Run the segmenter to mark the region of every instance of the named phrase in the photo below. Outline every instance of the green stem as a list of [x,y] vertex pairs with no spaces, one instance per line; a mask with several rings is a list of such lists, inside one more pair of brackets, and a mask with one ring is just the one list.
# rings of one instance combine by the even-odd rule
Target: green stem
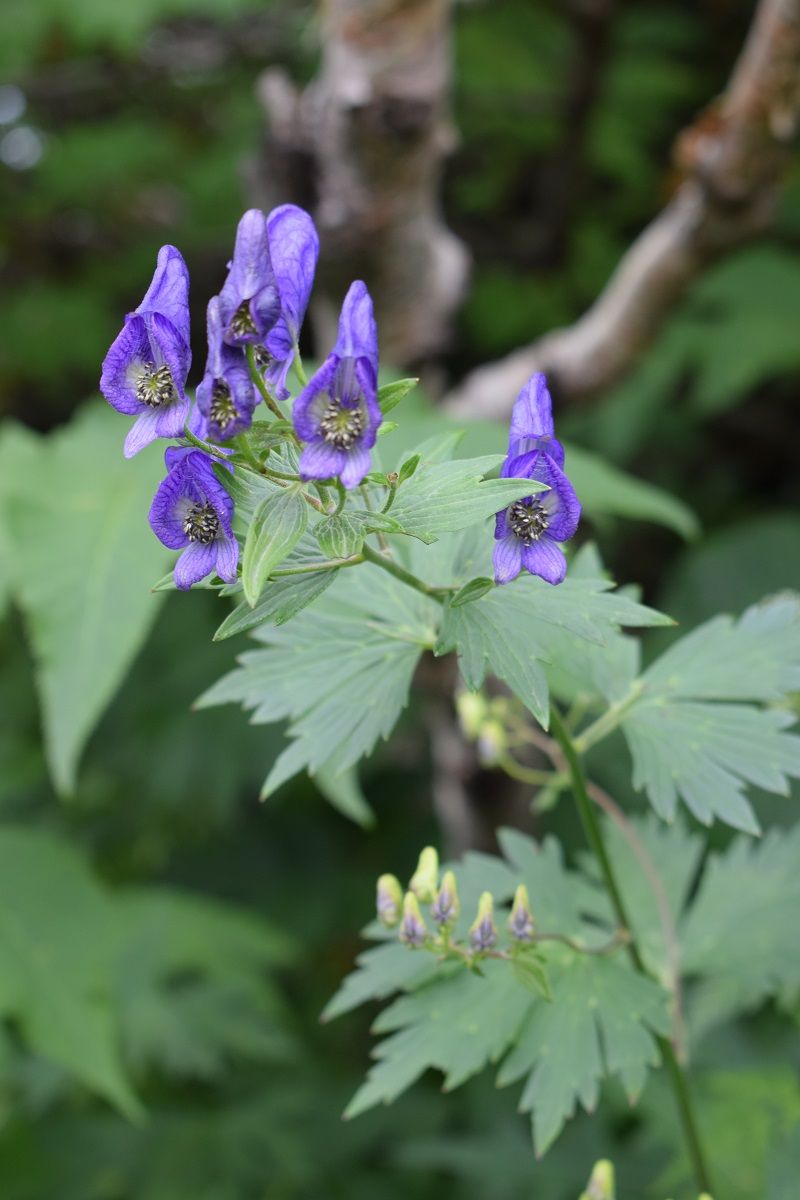
[[[286,417],[271,394],[258,370],[255,358],[255,346],[248,344],[246,348],[246,355],[251,378],[256,387],[270,411],[281,421],[285,421]],[[295,442],[297,435],[293,435]]]
[[[587,840],[596,858],[619,925],[632,934],[628,946],[628,953],[635,968],[639,973],[650,977],[631,931],[631,926],[613,868],[605,846],[593,806],[588,795],[585,778],[576,747],[579,742],[585,742],[585,738],[573,741],[557,708],[552,708],[550,718],[550,727],[563,752],[569,770],[573,792]],[[658,1036],[657,1042],[671,1082],[699,1190],[709,1194],[712,1190],[685,1074],[668,1039]],[[634,701],[629,695],[626,706]]]
[[364,557],[360,554],[349,557],[334,559],[306,564],[302,567],[278,569],[270,572],[270,578],[276,578],[344,568],[357,565],[364,561]]
[[408,586],[413,588],[424,595],[441,603],[452,593],[453,589],[445,587],[436,587],[429,585],[401,567],[386,556],[376,551],[365,542],[362,549],[363,559],[380,567]]
[[644,686],[641,679],[637,679],[631,686],[627,694],[621,699],[610,706],[602,716],[584,730],[574,741],[575,750],[579,754],[583,754],[617,728],[626,713],[640,697]]
[[335,511],[335,515],[341,513],[345,506],[347,498],[347,492],[340,480],[337,478],[334,482],[338,492],[338,499]]
[[308,380],[298,348],[295,351],[293,363],[294,370],[298,380],[303,387],[307,386]]
[[389,492],[385,502],[381,510],[382,515],[388,513],[392,506],[396,497],[398,485],[398,480],[396,474],[393,473],[395,478],[389,477]]

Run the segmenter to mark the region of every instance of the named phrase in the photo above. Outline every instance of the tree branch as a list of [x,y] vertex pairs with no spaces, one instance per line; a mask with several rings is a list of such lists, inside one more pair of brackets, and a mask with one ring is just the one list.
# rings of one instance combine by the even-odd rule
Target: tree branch
[[355,276],[368,280],[382,332],[382,353],[390,362],[407,363],[439,353],[449,333],[449,321],[465,291],[468,257],[464,246],[443,224],[439,202],[442,162],[456,142],[449,112],[451,73],[451,0],[329,0],[322,8],[322,61],[319,76],[300,94],[283,73],[271,68],[264,75],[258,88],[267,120],[267,144],[256,188],[267,203],[290,197],[313,206],[323,245],[314,317],[319,337],[328,344],[346,287]]
[[800,115],[800,0],[760,0],[748,37],[725,91],[677,141],[675,156],[685,178],[670,203],[634,242],[594,305],[572,326],[552,332],[502,359],[473,371],[446,399],[445,406],[459,416],[503,416],[509,411],[517,391],[534,371],[546,372],[558,393],[579,397],[590,395],[618,380],[631,368],[690,285],[710,262],[765,230],[773,220],[781,180]]

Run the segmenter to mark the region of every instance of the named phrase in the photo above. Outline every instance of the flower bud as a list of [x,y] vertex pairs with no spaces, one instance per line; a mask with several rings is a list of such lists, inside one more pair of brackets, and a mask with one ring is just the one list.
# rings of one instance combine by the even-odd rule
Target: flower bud
[[378,919],[386,928],[392,928],[399,923],[403,899],[402,888],[398,879],[393,874],[384,874],[378,878],[376,890],[376,906]]
[[512,908],[508,921],[508,927],[511,937],[519,941],[530,941],[533,937],[535,926],[530,907],[528,892],[525,885],[519,885],[516,891]]
[[489,891],[482,893],[479,902],[477,916],[470,929],[469,938],[471,947],[476,951],[483,952],[491,949],[497,941],[497,930],[493,917],[493,897]]
[[416,870],[409,884],[410,889],[422,903],[429,903],[433,901],[437,891],[439,864],[437,851],[431,846],[424,848],[420,854]]
[[615,1180],[613,1164],[607,1160],[600,1160],[595,1165],[585,1192],[581,1196],[580,1200],[614,1200],[615,1194]]
[[500,721],[491,717],[483,722],[477,742],[478,746],[478,758],[483,765],[490,766],[494,765],[507,748],[507,737],[505,729]]
[[443,878],[442,883],[431,909],[431,914],[438,927],[452,927],[458,918],[460,911],[460,904],[455,876],[452,871],[447,871]]
[[418,947],[424,944],[428,935],[428,931],[420,911],[417,896],[412,892],[406,892],[403,903],[403,917],[400,925],[399,936],[400,940],[409,946]]
[[484,695],[467,691],[461,691],[456,698],[456,710],[463,733],[470,740],[477,740],[480,735],[482,725],[486,717],[488,708],[486,699]]

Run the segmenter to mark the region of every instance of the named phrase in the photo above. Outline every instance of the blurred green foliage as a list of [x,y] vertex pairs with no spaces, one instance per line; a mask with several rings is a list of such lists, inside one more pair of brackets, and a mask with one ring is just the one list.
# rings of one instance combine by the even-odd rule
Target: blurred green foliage
[[[4,928],[27,928],[31,961],[3,947],[0,987],[0,1192],[6,1200],[428,1200],[445,1194],[455,1200],[574,1200],[599,1156],[617,1160],[620,1195],[691,1196],[663,1082],[656,1077],[636,1109],[610,1084],[598,1119],[577,1118],[540,1164],[511,1097],[480,1076],[444,1104],[431,1080],[393,1107],[342,1126],[339,1115],[360,1081],[369,1018],[350,1017],[321,1031],[317,1016],[351,965],[377,873],[411,865],[421,842],[436,838],[421,705],[361,782],[378,824],[368,835],[334,813],[305,781],[264,809],[256,801],[265,761],[276,756],[279,738],[227,708],[191,713],[193,699],[230,664],[230,648],[210,643],[222,615],[210,594],[164,600],[135,589],[161,573],[159,549],[131,522],[132,551],[152,576],[112,581],[87,618],[87,668],[104,673],[109,697],[138,649],[131,674],[92,736],[73,796],[59,802],[48,784],[36,698],[76,684],[56,671],[31,671],[46,650],[47,631],[9,607],[0,631],[4,667],[0,679],[0,858]],[[244,200],[242,166],[261,136],[253,85],[264,64],[279,61],[303,79],[315,66],[312,5],[281,0],[147,0],[123,6],[110,0],[7,0],[0,12],[0,83],[21,88],[27,108],[0,131],[0,409],[41,430],[63,422],[95,388],[103,351],[148,279],[158,245],[172,240],[185,250],[198,296],[215,289]],[[622,252],[675,186],[668,151],[676,132],[722,87],[753,8],[742,0],[618,4],[604,38],[588,48],[569,6],[535,0],[464,4],[457,9],[455,117],[463,138],[446,175],[447,218],[475,251],[475,279],[448,365],[457,373],[575,317],[593,299]],[[598,503],[594,526],[619,580],[645,582],[647,597],[688,625],[800,582],[800,490],[796,468],[800,277],[800,172],[795,168],[773,236],[708,271],[628,380],[564,422]],[[799,1158],[796,1014],[765,1010],[756,1020],[724,1019],[697,1047],[701,1124],[727,1166],[721,1196],[794,1198]],[[10,536],[0,524],[0,598],[32,562],[40,573],[25,580],[32,604],[57,612],[71,603],[69,571],[80,558],[79,485],[58,468],[59,448],[78,436],[87,449],[83,469],[124,503],[124,481],[155,466],[99,462],[89,416],[44,446],[13,425],[2,434],[0,497],[38,461],[41,487]],[[65,730],[49,729],[48,752],[67,783],[90,718],[76,699]],[[595,777],[635,807],[613,743],[598,754]],[[104,643],[101,614],[114,585],[126,607],[125,637]],[[4,139],[22,127],[38,135],[38,161],[17,170]],[[34,553],[54,510],[63,524],[63,552],[50,569]],[[571,816],[557,808],[537,825],[578,846]],[[498,787],[492,778],[475,802],[494,819]],[[661,521],[665,528],[613,521],[620,512]],[[203,313],[196,307],[196,361],[202,359]],[[704,536],[687,547],[675,533],[694,533],[697,513]],[[95,1095],[98,1090],[133,1115],[128,1121]],[[573,104],[589,70],[589,103]]]

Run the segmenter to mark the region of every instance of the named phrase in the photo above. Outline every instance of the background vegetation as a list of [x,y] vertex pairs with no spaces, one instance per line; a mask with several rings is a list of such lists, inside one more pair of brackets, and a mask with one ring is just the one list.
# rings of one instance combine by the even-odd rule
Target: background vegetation
[[[29,928],[6,933],[0,966],[0,1190],[5,1200],[228,1200],[427,1197],[566,1200],[578,1194],[596,1157],[613,1156],[629,1195],[659,1197],[684,1185],[684,1165],[671,1157],[673,1113],[657,1079],[634,1111],[614,1092],[600,1118],[577,1117],[540,1164],[512,1097],[482,1075],[444,1102],[431,1078],[394,1106],[343,1125],[339,1117],[362,1076],[370,1045],[365,1011],[320,1027],[319,1014],[352,963],[380,871],[409,875],[421,844],[440,840],[431,799],[431,693],[424,680],[395,740],[371,762],[362,787],[377,820],[366,832],[327,804],[309,782],[292,783],[265,807],[256,798],[278,740],[230,708],[191,713],[190,703],[231,664],[237,643],[212,644],[220,603],[203,592],[176,599],[145,592],[166,568],[139,501],[160,473],[156,451],[123,478],[118,426],[91,412],[67,424],[95,389],[103,352],[149,277],[158,246],[169,240],[184,249],[197,296],[216,289],[246,197],[243,168],[262,136],[253,83],[266,64],[283,63],[301,80],[314,72],[316,45],[312,7],[284,0],[146,0],[123,6],[108,0],[7,0],[0,16],[0,406],[9,419],[0,438],[0,596],[24,575],[26,629],[17,604],[8,604],[1,628],[0,909],[26,895]],[[446,219],[475,253],[473,284],[443,365],[451,377],[579,314],[596,295],[621,253],[674,186],[669,150],[676,132],[723,86],[753,10],[741,0],[618,4],[589,118],[578,151],[570,149],[568,88],[580,64],[569,6],[537,0],[503,0],[457,8],[455,118],[462,137],[445,178]],[[663,507],[641,522],[642,497],[614,504],[595,477],[594,535],[618,581],[643,581],[645,597],[689,627],[721,610],[736,613],[768,592],[800,586],[796,400],[800,378],[800,168],[793,168],[773,234],[708,270],[631,376],[614,391],[562,413],[560,428],[572,442],[676,496],[687,508]],[[718,1020],[699,1043],[701,1124],[727,1165],[728,1196],[789,1200],[800,1163],[797,1010],[791,1003],[747,1019]],[[100,694],[85,702],[86,680],[48,652],[53,624],[66,619],[98,530],[81,516],[85,492],[130,506],[128,574],[110,581],[125,618],[112,642],[86,645],[86,672],[107,670]],[[471,781],[471,800],[489,827],[512,813],[529,830],[579,844],[571,814],[558,808],[534,818],[502,777],[480,770]],[[595,777],[632,810],[640,807],[611,743],[591,766]],[[764,827],[789,825],[795,797],[756,804]],[[35,971],[22,972],[13,952],[17,935],[40,948]],[[69,711],[41,736],[40,702]],[[110,695],[111,702],[78,765],[81,744]],[[194,363],[203,361],[203,329],[197,324]],[[646,654],[672,635],[648,634]]]

